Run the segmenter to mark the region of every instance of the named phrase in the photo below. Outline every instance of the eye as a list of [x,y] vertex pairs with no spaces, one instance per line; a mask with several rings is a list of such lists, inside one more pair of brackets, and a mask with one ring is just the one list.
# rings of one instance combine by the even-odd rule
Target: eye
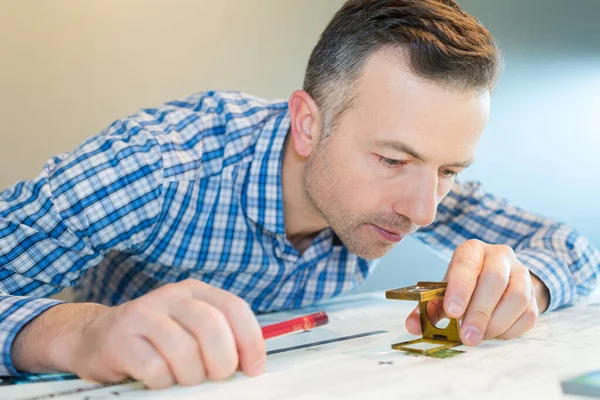
[[446,178],[452,178],[458,175],[458,172],[446,169],[442,171],[442,176]]
[[406,161],[391,159],[386,157],[380,156],[378,156],[379,160],[380,163],[384,166],[388,168],[392,168],[401,166],[406,165]]

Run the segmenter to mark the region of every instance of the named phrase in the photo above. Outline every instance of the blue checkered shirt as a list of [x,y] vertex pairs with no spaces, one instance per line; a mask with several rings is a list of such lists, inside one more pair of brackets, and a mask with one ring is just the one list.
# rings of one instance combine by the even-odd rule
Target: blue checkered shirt
[[[286,102],[270,102],[238,92],[206,92],[140,112],[117,121],[97,136],[90,138],[73,152],[52,157],[35,180],[20,182],[0,194],[0,375],[17,374],[9,354],[16,334],[29,321],[59,301],[44,298],[68,286],[73,286],[77,300],[114,305],[136,298],[168,282],[194,278],[225,289],[245,299],[256,312],[302,307],[359,287],[376,265],[349,252],[328,228],[319,233],[309,248],[300,256],[285,236],[280,172],[285,139],[291,123]],[[414,234],[423,242],[448,255],[466,239],[477,238],[489,243],[504,243],[514,248],[519,259],[548,286],[551,296],[550,309],[568,305],[593,290],[600,268],[600,256],[585,239],[567,226],[530,214],[482,191],[479,183],[458,183],[439,206],[436,222]]]

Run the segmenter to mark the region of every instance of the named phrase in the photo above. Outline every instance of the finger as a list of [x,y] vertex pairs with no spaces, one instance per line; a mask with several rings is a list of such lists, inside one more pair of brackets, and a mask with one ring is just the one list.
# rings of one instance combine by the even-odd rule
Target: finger
[[512,267],[510,274],[510,279],[507,288],[493,313],[484,336],[486,339],[498,336],[510,329],[526,310],[532,298],[533,290],[531,279],[529,272],[524,266]]
[[522,335],[527,332],[533,328],[539,316],[539,310],[534,296],[532,300],[526,310],[510,329],[498,337],[499,339],[503,339],[507,340],[516,338]]
[[492,315],[496,307],[508,285],[511,269],[510,258],[506,256],[506,252],[502,251],[488,252],[485,258],[483,268],[479,277],[475,291],[468,306],[461,325],[460,334],[462,342],[467,345],[474,346],[480,343],[487,328]]
[[[443,310],[443,303],[441,298],[435,298],[427,302],[427,317],[430,323],[435,326],[438,322],[446,317],[445,313]],[[422,333],[422,329],[420,317],[419,306],[417,306],[411,313],[407,318],[406,323],[406,327],[410,334],[419,335]]]
[[177,383],[181,385],[193,385],[201,383],[205,378],[204,363],[202,359],[199,346],[195,338],[182,326],[173,319],[163,314],[154,316],[147,321],[150,326],[144,327],[144,337],[155,347],[162,357],[167,363]]
[[442,319],[446,318],[446,314],[443,309],[443,298],[434,298],[427,303],[427,316],[431,324],[435,326]]
[[462,317],[468,305],[477,284],[477,281],[483,265],[485,250],[485,244],[476,240],[470,240],[456,248],[449,265],[447,275],[448,286],[445,292],[444,303],[444,309],[446,314],[451,318],[458,318]]
[[129,377],[143,382],[149,389],[161,389],[169,387],[175,384],[175,378],[172,374],[166,361],[149,341],[142,337],[136,337],[121,348],[118,357],[120,361],[117,365],[119,370],[124,371]]
[[203,301],[212,305],[219,309],[225,316],[232,330],[239,354],[239,359],[242,369],[247,375],[254,376],[260,374],[264,369],[266,361],[266,347],[260,326],[248,303],[229,292],[212,286],[200,281],[190,279],[182,282],[191,292],[194,298]]
[[235,372],[239,362],[236,344],[231,327],[222,312],[210,304],[193,299],[183,299],[170,311],[170,315],[184,327],[189,332],[193,335],[200,348],[207,376],[212,380],[221,380],[229,377]]

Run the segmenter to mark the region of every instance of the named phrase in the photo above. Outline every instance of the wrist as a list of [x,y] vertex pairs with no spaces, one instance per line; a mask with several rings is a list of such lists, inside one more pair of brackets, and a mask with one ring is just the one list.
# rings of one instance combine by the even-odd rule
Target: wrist
[[62,313],[58,321],[59,325],[52,340],[52,344],[47,346],[47,350],[46,357],[53,362],[53,367],[61,371],[76,373],[74,366],[77,352],[85,338],[85,327],[109,307],[100,304],[90,303],[81,303],[79,304],[69,304],[69,309]]
[[74,372],[71,367],[74,354],[82,339],[83,328],[89,320],[107,307],[102,305],[89,303],[79,304],[66,303],[57,305],[40,315],[25,326],[16,337],[11,352],[11,356],[16,369],[22,371],[41,373],[58,371],[65,372]]

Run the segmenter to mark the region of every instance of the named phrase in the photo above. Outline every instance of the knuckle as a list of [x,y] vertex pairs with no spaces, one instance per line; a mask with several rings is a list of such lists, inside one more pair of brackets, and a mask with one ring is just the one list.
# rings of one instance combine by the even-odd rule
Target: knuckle
[[506,254],[509,255],[514,256],[514,252],[513,248],[507,245],[503,244],[499,244],[494,246],[494,249],[498,252],[502,254]]
[[147,301],[141,298],[127,303],[123,304],[122,312],[120,321],[125,324],[129,324],[133,323],[138,322],[147,317],[151,308]]
[[525,284],[524,290],[531,291],[533,288],[533,282],[531,279],[531,275],[526,267],[519,267],[511,273],[514,275],[514,276]]
[[190,278],[186,278],[185,280],[181,281],[182,284],[187,285],[201,285],[204,283],[201,281],[196,279]]
[[247,302],[239,297],[232,294],[231,296],[226,302],[224,306],[224,310],[227,315],[231,317],[244,317],[252,314],[251,308]]
[[484,323],[490,320],[491,318],[491,312],[487,310],[479,308],[475,308],[477,309],[472,310],[470,314],[472,319],[478,322],[484,322]]
[[477,239],[469,239],[462,244],[457,247],[458,254],[471,254],[476,253],[476,254],[480,253],[484,251],[486,247],[485,243]]
[[455,266],[460,268],[479,272],[481,263],[479,255],[481,255],[484,248],[483,243],[475,239],[471,239],[458,246],[454,252],[453,259],[451,263],[451,268]]
[[159,296],[164,299],[176,300],[182,297],[182,294],[180,289],[178,285],[173,283],[170,283],[163,286],[159,289],[156,291],[156,295]]
[[528,278],[528,280],[531,276],[531,274],[529,270],[526,266],[519,262],[513,267],[513,270],[519,274],[524,278]]
[[175,307],[180,310],[184,310],[187,312],[194,312],[195,310],[195,306],[198,302],[194,299],[185,297],[180,297],[182,298],[175,299],[173,302],[173,307]]
[[462,276],[457,276],[452,283],[452,286],[454,286],[464,291],[467,291],[470,287],[471,289],[471,282],[467,279],[468,277],[464,275],[460,275]]
[[511,269],[511,275],[512,275],[527,282],[531,282],[531,275],[529,269],[519,262],[519,263],[513,265]]
[[475,268],[479,269],[479,264],[480,264],[478,256],[479,252],[475,251],[474,246],[465,246],[460,249],[457,253],[459,260],[460,264],[465,266],[467,268]]
[[484,247],[484,242],[478,239],[470,239],[466,241],[465,241],[462,246],[464,248],[475,249],[479,249]]
[[229,324],[224,314],[217,308],[207,303],[202,303],[202,307],[198,308],[200,318],[202,321],[202,326],[206,331],[203,332],[210,332],[217,333],[221,332],[229,326]]
[[204,282],[200,280],[191,278],[186,279],[175,284],[179,287],[183,287],[193,292],[206,290],[210,288],[211,288],[211,286]]
[[537,320],[539,316],[539,312],[537,308],[538,307],[530,307],[524,312],[524,317],[527,323],[531,326],[533,326]]
[[179,285],[188,287],[192,287],[201,286],[203,282],[195,279],[189,278],[188,278],[176,284]]
[[478,272],[480,269],[480,264],[479,260],[471,255],[463,255],[460,259],[460,264],[462,268],[471,271]]
[[495,266],[488,269],[485,273],[490,279],[496,282],[502,283],[506,286],[508,285],[510,277],[510,270],[504,264],[499,266]]
[[531,291],[527,287],[523,287],[516,290],[513,290],[510,294],[511,302],[520,310],[524,310],[529,304],[531,300]]

